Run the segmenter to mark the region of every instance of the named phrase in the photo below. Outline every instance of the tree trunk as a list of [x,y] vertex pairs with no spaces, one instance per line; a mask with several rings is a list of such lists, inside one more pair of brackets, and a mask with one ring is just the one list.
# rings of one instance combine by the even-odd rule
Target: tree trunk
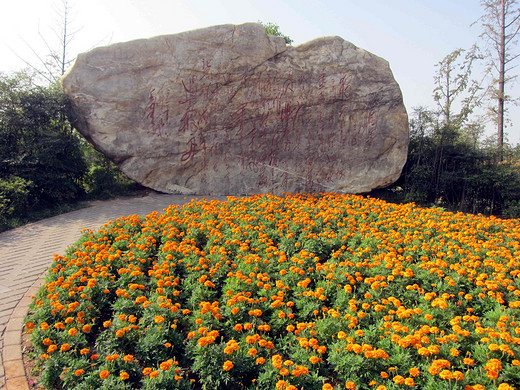
[[503,161],[503,152],[504,110],[505,88],[505,79],[506,45],[505,41],[506,35],[505,8],[505,0],[501,0],[500,28],[499,67],[499,78],[498,99],[497,142],[497,158],[499,162]]

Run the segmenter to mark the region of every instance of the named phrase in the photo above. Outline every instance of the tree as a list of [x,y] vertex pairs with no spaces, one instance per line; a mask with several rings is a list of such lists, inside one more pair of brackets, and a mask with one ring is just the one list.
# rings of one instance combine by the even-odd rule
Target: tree
[[490,58],[489,68],[493,73],[493,84],[497,86],[493,90],[493,94],[492,98],[497,101],[496,113],[497,133],[497,150],[498,160],[502,161],[503,157],[504,141],[504,123],[505,103],[510,99],[506,94],[506,84],[510,82],[515,76],[509,76],[509,71],[514,67],[512,62],[520,56],[520,54],[516,54],[514,49],[517,43],[517,38],[520,28],[520,8],[517,4],[517,0],[481,0],[481,4],[484,8],[485,14],[479,19],[483,29],[481,36],[489,46]]
[[17,55],[27,66],[44,80],[48,84],[57,83],[66,71],[69,66],[73,61],[70,55],[70,45],[76,34],[80,30],[72,30],[72,7],[69,0],[61,0],[61,4],[55,6],[55,10],[57,17],[56,27],[51,29],[54,36],[46,36],[40,31],[38,31],[40,38],[47,50],[45,55],[36,51],[31,44],[25,42],[36,58],[37,62],[36,64],[32,61]]
[[[478,83],[471,79],[472,67],[475,60],[479,58],[477,54],[477,49],[475,45],[464,57],[461,63],[461,57],[465,50],[463,49],[457,49],[445,56],[443,60],[436,64],[437,70],[434,79],[436,86],[433,92],[434,99],[438,104],[444,118],[444,125],[447,127],[455,126],[460,128],[479,103],[477,95],[479,88]],[[454,102],[459,106],[459,113],[454,113]]]
[[73,132],[65,114],[69,109],[69,101],[57,86],[45,87],[36,87],[26,75],[18,75],[10,77],[0,75],[0,178],[9,183],[24,183],[32,205],[37,208],[53,206],[58,202],[75,200],[83,192],[82,181],[87,168],[80,149],[80,140],[75,132]]
[[[437,64],[437,71],[434,77],[436,86],[433,92],[434,98],[440,109],[443,119],[437,128],[437,145],[433,169],[432,184],[435,194],[439,194],[441,186],[441,178],[449,165],[445,157],[446,148],[450,149],[459,141],[462,127],[478,103],[476,94],[479,89],[478,82],[471,80],[472,64],[478,57],[476,53],[477,48],[473,47],[461,60],[461,56],[466,50],[458,49],[449,54]],[[456,105],[459,110],[454,110]]]
[[264,27],[268,35],[280,36],[281,37],[285,39],[286,44],[290,44],[294,41],[291,38],[285,35],[280,31],[279,26],[271,22],[266,23],[260,22]]

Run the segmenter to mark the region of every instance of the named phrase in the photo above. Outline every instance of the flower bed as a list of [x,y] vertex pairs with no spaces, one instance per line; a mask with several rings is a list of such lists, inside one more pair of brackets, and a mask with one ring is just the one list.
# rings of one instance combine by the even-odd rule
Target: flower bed
[[226,202],[193,201],[183,207],[172,206],[163,214],[153,213],[145,217],[131,216],[110,222],[97,232],[88,232],[62,257],[57,255],[25,325],[43,364],[42,381],[47,388],[86,389],[228,389],[502,389],[520,388],[520,222],[420,208],[413,204],[397,205],[370,198],[324,194],[231,198]]

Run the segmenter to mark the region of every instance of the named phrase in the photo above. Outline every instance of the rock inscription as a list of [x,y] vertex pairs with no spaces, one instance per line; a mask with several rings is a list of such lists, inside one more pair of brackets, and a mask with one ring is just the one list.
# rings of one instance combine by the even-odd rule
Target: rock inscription
[[79,56],[73,68],[63,80],[64,91],[71,97],[78,120],[76,126],[97,148],[118,164],[128,176],[146,186],[162,192],[194,194],[236,194],[296,192],[320,192],[359,193],[390,184],[398,178],[406,158],[408,142],[408,122],[400,91],[386,61],[337,37],[320,38],[296,47],[286,46],[282,38],[267,36],[262,25],[252,23],[237,26],[227,25],[103,47]]

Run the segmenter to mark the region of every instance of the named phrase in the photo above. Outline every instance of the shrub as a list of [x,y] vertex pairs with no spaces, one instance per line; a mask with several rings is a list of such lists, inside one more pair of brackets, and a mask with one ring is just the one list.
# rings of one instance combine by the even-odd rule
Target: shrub
[[44,208],[54,206],[58,203],[77,199],[82,193],[81,180],[85,172],[86,168],[79,146],[79,138],[71,128],[66,116],[69,103],[62,91],[56,86],[45,88],[34,86],[27,76],[21,75],[10,77],[0,75],[0,174],[2,178],[19,177],[32,183],[29,196],[33,208]]
[[135,215],[109,222],[97,232],[87,232],[64,256],[56,256],[43,288],[38,292],[26,324],[44,369],[42,379],[47,388],[85,389],[89,388],[148,389],[329,389],[410,388],[431,389],[520,387],[520,286],[518,221],[446,212],[439,208],[420,208],[413,204],[397,205],[370,198],[324,194],[229,198],[227,202],[193,201],[183,207],[170,206],[164,214]]
[[33,183],[16,176],[6,180],[1,178],[0,179],[0,231],[4,230],[9,227],[9,224],[12,219],[23,217],[27,214],[29,207],[29,196]]

